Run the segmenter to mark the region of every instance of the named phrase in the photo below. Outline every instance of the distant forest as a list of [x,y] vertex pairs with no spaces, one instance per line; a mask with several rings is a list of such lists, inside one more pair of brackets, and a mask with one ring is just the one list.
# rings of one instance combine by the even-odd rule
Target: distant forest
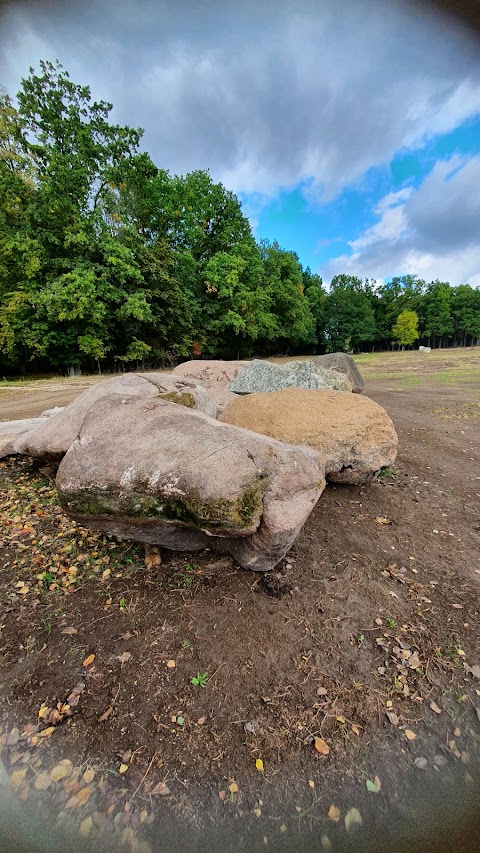
[[169,365],[191,357],[231,358],[270,355],[382,349],[423,344],[440,347],[480,344],[480,291],[466,284],[453,287],[442,281],[426,282],[414,276],[400,276],[378,288],[370,281],[344,275],[334,276],[328,292],[319,276],[303,268],[296,253],[264,240],[256,241],[237,197],[201,170],[180,177],[156,166],[148,154],[138,150],[143,131],[109,123],[111,103],[93,101],[88,87],[75,84],[59,63],[42,62],[38,74],[31,68],[17,96],[17,107],[5,91],[0,92],[0,372],[4,375],[26,372]]

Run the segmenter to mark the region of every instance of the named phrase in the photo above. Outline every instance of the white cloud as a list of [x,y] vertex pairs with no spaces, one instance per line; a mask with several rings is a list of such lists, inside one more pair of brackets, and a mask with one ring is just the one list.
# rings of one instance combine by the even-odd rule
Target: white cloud
[[469,159],[456,156],[436,164],[415,193],[409,189],[384,197],[377,206],[376,211],[380,217],[378,222],[349,243],[353,253],[332,259],[321,270],[326,281],[339,273],[348,273],[362,277],[384,278],[400,274],[415,274],[428,280],[441,279],[454,284],[467,283],[480,287],[480,154]]
[[[383,0],[343,0],[340,14],[336,0],[280,0],[275,4],[250,0],[205,0],[201,3],[164,0],[99,4],[88,0],[80,2],[14,3],[3,11],[0,78],[14,92],[22,75],[41,58],[58,58],[71,70],[73,79],[90,83],[96,97],[105,97],[115,104],[115,120],[146,128],[145,145],[158,165],[179,172],[206,167],[232,190],[275,196],[279,190],[308,180],[311,200],[334,198],[341,189],[359,179],[370,167],[388,162],[397,149],[415,145],[434,133],[446,132],[480,110],[480,63],[477,44],[449,22],[433,21],[418,11]],[[389,215],[392,229],[396,217]]]

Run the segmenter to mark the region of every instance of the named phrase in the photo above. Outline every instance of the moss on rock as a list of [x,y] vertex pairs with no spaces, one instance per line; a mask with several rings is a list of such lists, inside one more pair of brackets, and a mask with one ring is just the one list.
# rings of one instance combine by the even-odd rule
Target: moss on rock
[[265,479],[261,477],[246,486],[243,492],[239,497],[230,500],[221,498],[206,500],[201,497],[197,489],[191,488],[180,494],[162,494],[160,489],[155,495],[139,491],[139,484],[132,490],[122,492],[110,489],[108,491],[88,490],[59,494],[60,503],[64,509],[77,515],[143,518],[182,522],[200,529],[223,530],[251,530],[257,528],[262,512],[263,496],[266,486]]
[[168,401],[184,406],[188,408],[195,408],[195,399],[193,395],[187,392],[182,392],[172,391],[165,393],[159,395],[159,398]]

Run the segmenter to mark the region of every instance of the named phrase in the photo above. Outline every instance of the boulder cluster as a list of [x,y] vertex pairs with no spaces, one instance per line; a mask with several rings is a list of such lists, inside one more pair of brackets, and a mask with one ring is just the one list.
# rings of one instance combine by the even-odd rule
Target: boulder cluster
[[397,437],[388,413],[368,398],[359,396],[364,384],[352,358],[340,352],[306,361],[295,361],[280,365],[258,360],[251,362],[192,361],[178,366],[172,373],[129,373],[94,385],[65,407],[13,439],[11,451],[58,464],[56,481],[60,505],[78,523],[149,544],[188,552],[208,547],[233,557],[241,566],[260,571],[271,570],[288,551],[319,498],[327,480],[352,484],[368,481],[396,459]]

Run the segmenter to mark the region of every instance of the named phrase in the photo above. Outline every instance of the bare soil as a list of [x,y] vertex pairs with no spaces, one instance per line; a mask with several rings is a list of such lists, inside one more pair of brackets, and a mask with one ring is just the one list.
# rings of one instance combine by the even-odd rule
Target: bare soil
[[[67,849],[67,832],[72,832],[69,849],[153,851],[273,850],[476,851],[480,803],[480,428],[479,350],[433,352],[432,357],[400,352],[358,359],[367,382],[365,393],[388,410],[397,428],[400,448],[395,467],[366,487],[328,486],[290,553],[274,573],[260,577],[212,554],[162,554],[162,564],[137,546],[75,526],[56,506],[53,472],[21,459],[1,462],[0,658],[2,758],[16,793],[4,798],[0,850],[32,849],[44,831],[44,848]],[[0,390],[0,404],[8,403],[8,419],[35,415],[48,406],[62,405],[80,391],[87,378],[36,387]],[[79,684],[76,702],[65,712],[64,703]],[[48,815],[48,829],[37,815]]]

